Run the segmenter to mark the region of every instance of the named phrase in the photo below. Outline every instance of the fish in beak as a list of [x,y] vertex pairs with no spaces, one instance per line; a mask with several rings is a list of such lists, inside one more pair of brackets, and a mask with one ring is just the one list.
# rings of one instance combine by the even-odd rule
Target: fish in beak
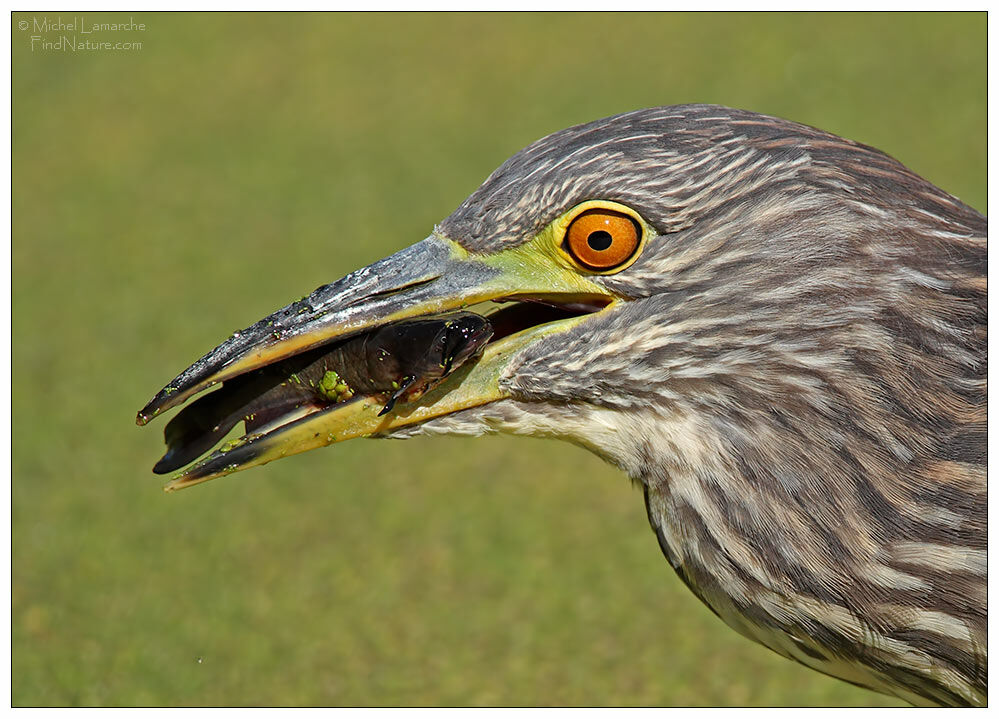
[[515,354],[546,334],[563,330],[614,301],[606,289],[579,273],[567,271],[531,243],[488,255],[473,255],[448,238],[433,236],[321,288],[226,339],[164,387],[136,416],[139,426],[214,386],[223,385],[186,406],[165,428],[167,452],[154,469],[157,473],[173,472],[208,452],[242,420],[247,432],[179,474],[166,485],[168,492],[281,458],[357,437],[371,437],[509,397],[500,380]]

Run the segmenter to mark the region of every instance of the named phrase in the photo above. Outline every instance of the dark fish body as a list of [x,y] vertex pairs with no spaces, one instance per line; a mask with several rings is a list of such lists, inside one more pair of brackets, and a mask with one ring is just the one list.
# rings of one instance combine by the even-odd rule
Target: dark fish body
[[168,423],[164,432],[168,450],[154,468],[155,473],[171,472],[194,460],[210,449],[240,421],[245,421],[248,433],[300,409],[318,409],[361,395],[389,394],[383,414],[391,410],[395,403],[415,400],[468,360],[480,354],[493,332],[488,319],[474,313],[462,312],[449,315],[399,322],[328,347],[318,348],[225,382],[221,388],[204,396],[184,409]]
[[397,391],[409,376],[414,378],[413,389],[421,385],[425,391],[445,377],[452,370],[480,351],[492,333],[488,320],[476,314],[466,312],[447,316],[397,323],[348,341],[336,347],[319,361],[326,371],[334,370],[355,393],[372,394]]

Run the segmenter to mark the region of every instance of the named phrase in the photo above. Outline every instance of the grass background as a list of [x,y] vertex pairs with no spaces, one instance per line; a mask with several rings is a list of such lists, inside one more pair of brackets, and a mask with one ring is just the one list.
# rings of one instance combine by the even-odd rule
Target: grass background
[[[540,136],[565,126],[648,105],[714,102],[785,116],[877,146],[981,211],[986,210],[986,15],[669,15],[244,15],[139,13],[145,31],[92,33],[93,40],[142,42],[141,51],[64,52],[31,47],[31,35],[53,41],[63,34],[20,29],[45,15],[13,14],[13,704],[18,705],[673,705],[891,705],[897,702],[806,670],[731,632],[692,596],[669,569],[646,522],[641,496],[620,473],[578,448],[548,441],[509,438],[360,441],[297,457],[167,497],[149,469],[162,452],[162,419],[140,431],[133,414],[158,388],[223,337],[318,286],[426,236],[501,160]],[[83,23],[128,21],[127,14],[84,15]]]

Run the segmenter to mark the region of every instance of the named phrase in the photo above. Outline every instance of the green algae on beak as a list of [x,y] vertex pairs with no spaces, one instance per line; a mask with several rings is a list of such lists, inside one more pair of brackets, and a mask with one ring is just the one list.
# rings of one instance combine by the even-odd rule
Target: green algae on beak
[[317,390],[321,396],[334,403],[340,403],[350,399],[354,396],[354,392],[347,383],[342,380],[337,372],[333,370],[328,370],[323,376],[317,386]]

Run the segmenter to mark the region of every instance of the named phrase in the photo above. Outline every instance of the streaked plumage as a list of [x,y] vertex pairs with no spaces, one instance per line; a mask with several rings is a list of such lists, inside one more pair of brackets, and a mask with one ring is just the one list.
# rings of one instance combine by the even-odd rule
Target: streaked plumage
[[[877,150],[792,122],[722,107],[696,105],[646,109],[563,130],[538,141],[507,161],[421,244],[326,287],[246,330],[262,337],[276,327],[278,340],[231,338],[174,381],[140,413],[140,423],[208,385],[305,347],[307,332],[342,337],[408,312],[436,312],[477,297],[509,299],[512,293],[474,294],[503,274],[492,258],[533,242],[569,209],[596,199],[633,208],[654,230],[637,261],[617,273],[585,277],[613,303],[502,354],[488,351],[481,364],[505,362],[494,393],[480,403],[435,396],[395,424],[361,425],[348,436],[504,432],[569,439],[617,464],[643,488],[650,521],[665,556],[684,582],[722,619],[745,635],[815,669],[916,703],[983,704],[986,700],[986,219]],[[234,452],[221,451],[181,477],[179,487],[269,460],[271,438],[253,439]],[[413,257],[446,269],[407,268]],[[383,277],[390,267],[401,274],[394,286]],[[296,453],[319,444],[297,438]],[[459,396],[461,377],[447,386]],[[451,268],[461,254],[461,275]]]
[[644,487],[649,517],[666,557],[690,588],[732,627],[779,652],[824,672],[911,700],[955,704],[984,702],[986,678],[986,219],[877,150],[787,121],[718,107],[686,106],[639,111],[555,133],[505,162],[439,229],[475,252],[526,240],[562,210],[589,196],[615,200],[636,208],[663,232],[631,269],[602,280],[637,301],[526,350],[508,380],[521,400],[498,403],[419,426],[414,431],[480,432],[486,429],[570,436],[620,466]]

